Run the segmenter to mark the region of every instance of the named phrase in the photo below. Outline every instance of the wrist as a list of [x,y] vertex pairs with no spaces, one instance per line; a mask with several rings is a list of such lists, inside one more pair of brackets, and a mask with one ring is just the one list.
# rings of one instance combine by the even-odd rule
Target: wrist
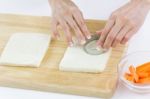
[[50,5],[53,6],[58,2],[60,1],[58,0],[48,0]]
[[50,4],[52,4],[56,2],[58,0],[48,0]]
[[150,10],[150,0],[141,0],[141,4],[142,2],[144,8],[144,6],[147,7],[148,10]]
[[150,8],[150,0],[131,0],[131,3],[136,6],[140,5],[149,10]]
[[146,2],[150,4],[150,0],[143,0]]

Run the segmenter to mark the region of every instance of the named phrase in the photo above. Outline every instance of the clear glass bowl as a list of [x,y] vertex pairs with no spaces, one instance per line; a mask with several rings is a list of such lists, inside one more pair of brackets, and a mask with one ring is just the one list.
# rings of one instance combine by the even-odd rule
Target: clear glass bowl
[[138,66],[147,62],[150,62],[150,51],[140,51],[138,52],[137,52],[127,55],[121,59],[121,60],[118,66],[119,78],[120,82],[125,86],[131,90],[138,93],[149,93],[150,91],[150,84],[136,84],[129,81],[124,78],[124,74],[129,71],[128,69],[130,65],[133,65],[134,67]]

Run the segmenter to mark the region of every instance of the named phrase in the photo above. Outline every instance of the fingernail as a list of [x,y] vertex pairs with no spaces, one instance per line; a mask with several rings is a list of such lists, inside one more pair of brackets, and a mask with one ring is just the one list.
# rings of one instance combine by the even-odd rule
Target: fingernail
[[87,39],[91,39],[91,35],[89,35],[88,34]]
[[85,40],[81,40],[81,43],[79,44],[83,45],[87,42]]
[[104,49],[101,44],[97,44],[97,45],[96,49],[99,50]]
[[99,45],[98,47],[97,45],[96,50],[100,51],[102,49]]
[[74,45],[73,42],[69,42],[69,46],[72,47]]
[[97,48],[95,49],[100,49],[98,50],[103,49],[104,49],[103,45],[99,40],[97,43]]
[[98,46],[95,48],[99,51],[108,51],[108,49],[104,48],[100,47],[102,46]]

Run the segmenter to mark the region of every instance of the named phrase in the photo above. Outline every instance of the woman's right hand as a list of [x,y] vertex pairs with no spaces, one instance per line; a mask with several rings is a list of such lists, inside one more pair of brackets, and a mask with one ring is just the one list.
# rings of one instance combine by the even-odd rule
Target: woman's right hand
[[60,36],[59,32],[58,34],[57,26],[60,25],[62,28],[65,34],[66,38],[67,41],[69,46],[72,46],[73,45],[72,34],[70,30],[73,29],[75,33],[76,37],[78,40],[80,44],[84,44],[86,42],[86,38],[88,39],[92,38],[91,37],[89,30],[87,28],[86,24],[85,24],[83,16],[81,12],[75,4],[70,0],[49,0],[50,6],[51,4],[52,12],[52,29],[53,35],[55,38],[59,38]]

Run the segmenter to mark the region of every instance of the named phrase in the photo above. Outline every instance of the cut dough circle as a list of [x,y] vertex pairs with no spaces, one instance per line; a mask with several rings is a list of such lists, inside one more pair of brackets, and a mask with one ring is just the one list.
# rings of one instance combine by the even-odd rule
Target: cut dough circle
[[92,55],[88,54],[84,51],[82,47],[68,47],[64,55],[64,56],[61,61],[59,65],[59,70],[63,71],[78,72],[83,72],[98,73],[102,72],[105,68],[111,54],[111,50],[113,49],[111,49],[108,51],[102,54],[98,55]]

